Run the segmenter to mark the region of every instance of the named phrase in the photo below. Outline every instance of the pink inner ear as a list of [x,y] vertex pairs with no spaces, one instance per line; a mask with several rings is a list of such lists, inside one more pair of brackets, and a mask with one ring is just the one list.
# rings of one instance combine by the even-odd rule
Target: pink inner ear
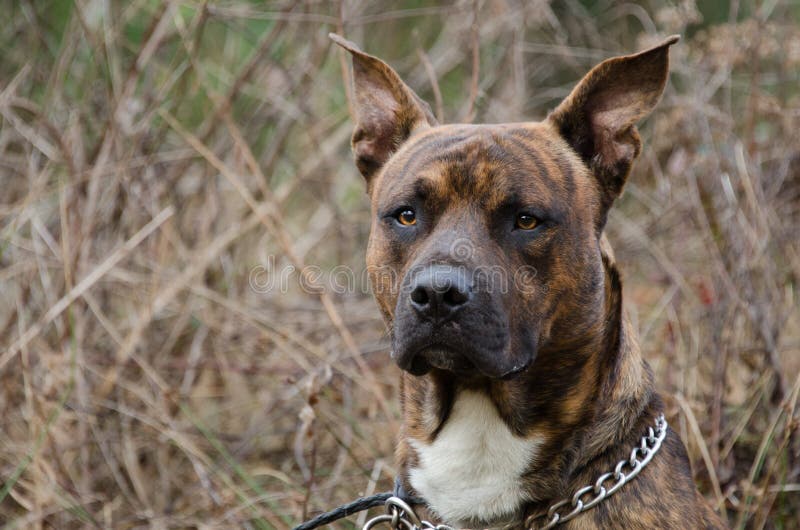
[[631,109],[621,108],[614,108],[604,111],[596,112],[589,114],[592,129],[596,160],[602,165],[608,167],[624,162],[631,163],[638,153],[638,135],[631,134],[635,126],[630,124],[635,120],[631,120]]
[[399,108],[395,100],[388,95],[382,90],[374,90],[367,92],[363,95],[364,105],[360,106],[358,120],[358,128],[353,137],[353,147],[358,158],[367,158],[375,163],[382,164],[386,161],[395,147],[394,142],[399,125],[397,116]]
[[412,132],[423,125],[435,122],[427,106],[402,80],[388,65],[379,59],[362,52],[349,42],[333,38],[351,52],[353,59],[354,106],[356,121],[356,128],[352,140],[352,146],[358,168],[364,177],[369,181],[392,154],[408,137]]
[[630,163],[639,153],[640,143],[635,124],[649,113],[660,97],[661,90],[646,89],[641,87],[628,89],[613,85],[608,88],[592,94],[586,110],[591,126],[596,151],[595,155],[603,165],[609,167],[621,163]]
[[660,90],[645,90],[640,87],[636,88],[621,89],[617,86],[590,94],[590,99],[586,106],[586,111],[592,118],[592,122],[600,124],[604,127],[616,131],[626,129],[646,116],[657,102],[661,92]]

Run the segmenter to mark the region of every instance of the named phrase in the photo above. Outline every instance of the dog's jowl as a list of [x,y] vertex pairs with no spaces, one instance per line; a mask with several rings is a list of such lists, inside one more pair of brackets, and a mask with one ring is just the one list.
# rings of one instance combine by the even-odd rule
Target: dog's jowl
[[[336,35],[331,37],[352,54],[356,124],[352,145],[357,167],[366,180],[373,211],[367,257],[373,290],[392,335],[392,356],[402,370],[401,392],[403,421],[397,452],[400,482],[407,493],[425,499],[424,513],[431,521],[472,528],[511,526],[538,528],[573,510],[573,503],[547,514],[550,507],[610,473],[601,486],[609,490],[621,476],[612,473],[639,445],[654,443],[663,406],[624,310],[619,275],[603,232],[609,210],[622,188],[642,145],[635,125],[650,113],[661,97],[668,75],[668,52],[676,37],[638,54],[609,59],[592,69],[545,121],[486,125],[438,125],[429,108],[389,66]],[[694,487],[684,446],[674,431],[667,429],[663,442],[637,475],[594,504],[563,521],[562,528],[691,529],[724,527]],[[585,504],[598,497],[599,487],[579,498]]]

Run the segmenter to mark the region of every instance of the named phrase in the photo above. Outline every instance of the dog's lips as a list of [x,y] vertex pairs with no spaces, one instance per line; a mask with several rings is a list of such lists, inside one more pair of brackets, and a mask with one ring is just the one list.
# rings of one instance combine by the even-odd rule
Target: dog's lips
[[525,361],[525,362],[518,365],[513,366],[506,372],[498,377],[498,379],[505,380],[511,380],[515,378],[527,370],[531,363],[533,359],[533,355],[530,355]]

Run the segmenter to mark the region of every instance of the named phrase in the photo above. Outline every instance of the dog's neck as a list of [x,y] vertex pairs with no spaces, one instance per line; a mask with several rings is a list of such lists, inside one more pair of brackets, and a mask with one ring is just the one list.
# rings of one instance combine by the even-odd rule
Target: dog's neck
[[629,444],[642,434],[632,431],[645,410],[655,397],[652,373],[642,357],[637,334],[624,310],[621,282],[613,258],[604,258],[604,265],[606,272],[606,311],[607,319],[596,363],[587,363],[586,369],[592,378],[596,378],[596,394],[589,401],[593,406],[584,403],[584,408],[592,414],[587,418],[580,460],[576,461],[576,467],[590,461],[599,453],[622,444]]
[[[518,469],[521,476],[517,485],[526,496],[523,503],[547,503],[571,488],[575,473],[600,455],[618,447],[630,448],[640,434],[637,429],[643,413],[654,396],[652,378],[648,368],[642,359],[636,334],[623,311],[621,284],[613,259],[606,257],[604,261],[606,276],[604,319],[594,336],[588,337],[568,352],[554,349],[541,353],[552,357],[545,365],[553,368],[546,373],[538,373],[534,364],[528,372],[511,381],[488,381],[467,385],[447,372],[435,371],[420,379],[404,373],[401,394],[404,422],[398,456],[405,475],[418,466],[422,447],[436,447],[436,441],[449,422],[464,422],[465,404],[473,401],[476,394],[482,394],[489,400],[514,440],[530,441],[531,460]],[[484,415],[482,420],[475,419],[474,426],[486,423],[484,406],[476,406],[476,414]],[[509,442],[509,451],[522,456],[527,449]],[[460,395],[468,396],[454,412],[454,406]],[[478,459],[482,453],[491,459],[491,451],[474,453]],[[497,434],[498,444],[506,436],[504,431]],[[454,428],[450,428],[444,435],[452,438]]]

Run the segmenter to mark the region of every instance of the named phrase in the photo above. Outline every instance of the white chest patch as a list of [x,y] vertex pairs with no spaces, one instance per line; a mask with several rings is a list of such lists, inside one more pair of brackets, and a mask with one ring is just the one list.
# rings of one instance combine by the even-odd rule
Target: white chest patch
[[450,415],[434,442],[430,445],[411,438],[410,442],[418,455],[419,467],[411,469],[409,477],[412,486],[447,523],[464,526],[470,521],[491,521],[501,519],[517,510],[522,503],[531,499],[521,488],[520,477],[537,454],[543,440],[536,436],[524,438],[514,435],[500,417],[495,407],[488,397],[479,392],[463,391],[457,395]]

